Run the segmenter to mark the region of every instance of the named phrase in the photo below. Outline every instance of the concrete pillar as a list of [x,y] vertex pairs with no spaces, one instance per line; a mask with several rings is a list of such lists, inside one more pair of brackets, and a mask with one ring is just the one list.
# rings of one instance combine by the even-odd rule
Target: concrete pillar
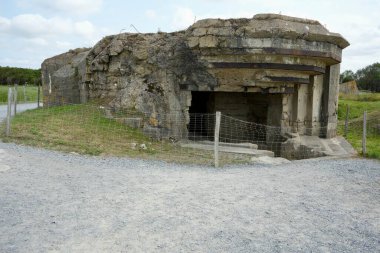
[[318,136],[320,135],[320,121],[319,123],[321,106],[322,94],[323,80],[323,76],[310,76],[309,80],[310,84],[308,85],[306,110],[307,112],[305,119],[305,126],[307,127],[306,132],[307,135]]
[[300,134],[301,135],[305,133],[305,126],[306,128],[305,122],[307,114],[307,110],[308,90],[308,85],[304,84],[298,84],[296,90],[295,97],[293,100],[293,110],[294,130]]
[[313,104],[312,121],[313,131],[312,135],[318,136],[320,135],[321,125],[320,119],[321,115],[322,98],[323,88],[323,79],[324,81],[323,75],[318,75],[313,77]]
[[313,96],[314,98],[314,76],[310,76],[309,79],[309,84],[307,88],[307,95],[306,114],[305,121],[307,129],[306,134],[309,135],[313,135],[313,122],[314,116],[313,112],[314,102]]
[[281,125],[281,129],[282,133],[291,132],[292,130],[291,126],[292,127],[291,123],[293,122],[293,110],[292,112],[293,106],[293,99],[294,95],[292,94],[283,94],[282,97],[282,110]]
[[326,71],[324,76],[323,85],[322,107],[321,120],[323,128],[322,136],[326,138],[332,138],[336,136],[337,118],[338,101],[339,91],[339,85],[340,63],[335,65],[327,66]]

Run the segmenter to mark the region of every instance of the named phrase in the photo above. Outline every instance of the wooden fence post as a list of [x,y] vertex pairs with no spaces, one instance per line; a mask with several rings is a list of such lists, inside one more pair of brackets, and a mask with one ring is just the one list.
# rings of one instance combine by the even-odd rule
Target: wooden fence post
[[348,128],[348,124],[349,110],[349,106],[347,103],[346,108],[346,115],[345,120],[344,133],[344,137],[347,137]]
[[24,98],[24,102],[28,101],[27,100],[26,91],[26,84],[28,83],[24,83],[23,90]]
[[40,108],[40,86],[38,82],[37,83],[38,90],[37,97],[37,107]]
[[220,128],[221,116],[221,112],[217,111],[216,114],[215,128],[214,137],[214,152],[215,168],[218,168],[219,166],[219,138]]
[[367,113],[368,112],[364,111],[363,118],[363,128],[362,145],[362,151],[364,158],[366,155],[366,124]]
[[16,115],[17,111],[17,103],[18,101],[17,102],[18,97],[17,99],[18,93],[18,85],[16,82],[14,85],[13,99],[14,107],[14,115]]
[[10,127],[11,117],[12,101],[13,98],[12,89],[13,88],[9,87],[8,90],[7,112],[6,125],[6,129],[5,133],[7,137],[8,136],[10,135]]

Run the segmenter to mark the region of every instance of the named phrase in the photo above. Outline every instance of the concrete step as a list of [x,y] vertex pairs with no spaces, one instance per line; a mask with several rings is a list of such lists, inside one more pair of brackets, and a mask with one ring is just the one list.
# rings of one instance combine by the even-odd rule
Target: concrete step
[[320,138],[316,136],[300,136],[300,147],[302,147],[306,150],[311,150],[309,151],[315,154],[319,153],[326,156],[336,156],[347,157],[356,155],[356,151],[352,147],[343,137],[338,136],[334,138],[327,139],[323,138]]
[[[254,157],[266,156],[273,157],[274,157],[274,153],[272,151],[264,150],[259,150],[251,148],[238,147],[230,146],[219,146],[219,151],[222,152],[230,153],[243,154],[250,155]],[[214,146],[213,142],[206,143],[194,142],[190,142],[186,143],[181,143],[181,147],[192,148],[206,150],[210,150],[210,151],[214,150]]]
[[[219,146],[228,147],[246,148],[251,149],[258,149],[258,145],[257,144],[249,143],[233,143],[219,142]],[[200,141],[199,143],[210,145],[214,145],[214,142],[210,141]]]
[[330,156],[350,156],[358,154],[356,152],[348,142],[342,137],[338,137],[340,136],[334,138],[326,140],[324,141],[328,143],[327,144],[329,148],[324,152],[325,155]]

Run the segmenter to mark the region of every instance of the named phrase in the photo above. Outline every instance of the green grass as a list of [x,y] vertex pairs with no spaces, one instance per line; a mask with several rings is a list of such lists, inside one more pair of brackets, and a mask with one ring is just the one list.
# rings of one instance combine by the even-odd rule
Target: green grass
[[377,126],[380,122],[380,93],[364,93],[366,94],[352,95],[340,95],[338,117],[339,120],[338,133],[343,136],[344,132],[344,123],[346,115],[346,107],[349,106],[348,131],[346,138],[360,154],[362,152],[362,140],[363,112],[367,110],[367,133],[367,143],[366,148],[368,157],[373,158],[380,159],[380,133],[376,131]]
[[[349,124],[349,130],[347,135],[346,138],[357,151],[361,154],[362,154],[362,129],[360,129],[362,124],[362,120],[358,125]],[[365,156],[372,158],[380,159],[380,134],[369,133],[368,135],[367,133],[367,141],[366,145],[367,155]],[[338,130],[339,134],[343,135],[344,131],[344,126],[340,125]]]
[[[38,91],[38,87],[36,86],[26,86],[24,95],[24,86],[18,86],[17,93],[18,103],[30,102],[34,102],[37,101]],[[8,95],[8,86],[4,85],[0,85],[0,103],[7,103]]]
[[340,95],[339,101],[338,114],[338,120],[344,120],[345,118],[347,104],[349,107],[349,119],[354,119],[362,117],[363,113],[365,110],[369,113],[376,112],[380,112],[380,93],[366,93],[364,94],[360,94],[355,96],[353,95]]
[[[3,141],[13,142],[33,146],[48,148],[50,149],[83,154],[107,156],[124,156],[151,159],[157,159],[171,162],[190,163],[207,164],[211,165],[213,161],[213,153],[208,151],[186,148],[181,148],[178,144],[174,144],[168,141],[155,141],[143,134],[140,130],[131,128],[120,122],[104,117],[104,112],[97,106],[93,104],[82,104],[80,105],[73,105],[61,106],[31,110],[18,114],[12,119],[11,126],[11,133],[9,137],[2,136]],[[249,161],[248,157],[239,157],[227,154],[222,157],[221,164],[244,162]],[[140,144],[146,144],[147,149],[145,150],[138,148]],[[136,143],[138,147],[133,149],[132,143]]]

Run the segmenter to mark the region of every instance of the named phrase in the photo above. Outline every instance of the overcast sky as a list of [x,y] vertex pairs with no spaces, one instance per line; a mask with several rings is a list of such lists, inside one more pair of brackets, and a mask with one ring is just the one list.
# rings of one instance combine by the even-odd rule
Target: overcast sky
[[39,68],[44,59],[66,51],[72,48],[93,46],[103,36],[118,33],[122,30],[128,32],[136,32],[132,25],[140,32],[169,32],[186,28],[197,20],[210,17],[227,18],[250,17],[258,13],[276,13],[318,20],[331,31],[341,33],[351,44],[343,53],[342,71],[348,69],[355,70],[380,61],[380,0],[284,0],[195,0],[183,1],[161,0],[50,0],[0,0],[0,66],[11,66],[33,68]]

